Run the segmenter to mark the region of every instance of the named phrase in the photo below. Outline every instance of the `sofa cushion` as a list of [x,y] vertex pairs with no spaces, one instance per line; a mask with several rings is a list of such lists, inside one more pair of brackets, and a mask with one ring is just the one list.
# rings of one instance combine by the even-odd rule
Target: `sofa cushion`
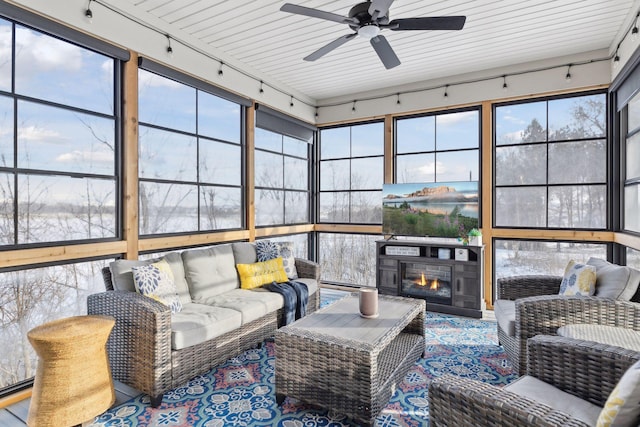
[[171,252],[166,254],[162,257],[169,265],[173,274],[176,288],[180,301],[183,305],[191,302],[191,297],[186,279],[182,258],[180,253],[176,252]]
[[231,244],[224,244],[200,249],[193,249],[182,252],[182,259],[184,264],[185,274],[193,302],[198,302],[209,297],[217,295],[230,290],[239,288],[239,284],[237,272],[235,266],[234,256]]
[[596,421],[602,408],[587,401],[565,392],[550,385],[534,377],[528,376],[524,376],[509,385],[505,386],[505,390],[544,404],[556,410],[570,415],[574,418],[582,421],[588,425],[592,426],[596,425]]
[[597,280],[596,283],[596,296],[606,298],[610,298],[624,300],[628,301],[633,297],[640,284],[640,272],[630,267],[610,263],[602,259],[591,257],[586,264],[596,267]]
[[235,242],[231,244],[234,254],[235,264],[249,264],[257,262],[256,248],[254,244],[249,242]]
[[596,281],[596,269],[594,266],[585,264],[578,263],[574,260],[570,260],[565,270],[561,284],[559,294],[566,296],[590,296],[594,294]]
[[616,426],[617,427],[637,427],[640,423],[640,360],[631,366],[624,374],[608,398],[603,409],[599,416],[597,426],[602,427]]
[[259,240],[255,243],[257,260],[260,262],[266,261],[280,257],[283,259],[283,265],[288,278],[293,280],[299,278],[295,264],[294,249],[294,242],[273,242],[269,240]]
[[176,290],[173,274],[168,263],[164,260],[159,261],[148,265],[132,267],[135,288],[139,293],[156,300],[168,306],[174,314],[182,310],[182,305]]
[[280,294],[266,290],[260,292],[242,289],[235,289],[216,296],[205,299],[201,303],[212,306],[232,309],[241,313],[242,317],[242,323],[245,324],[277,310],[283,307],[284,303],[283,297]]
[[315,279],[305,278],[298,278],[294,281],[306,284],[308,289],[308,295],[310,296],[314,294],[318,291],[318,284],[316,280]]
[[249,264],[238,264],[236,265],[240,278],[240,287],[247,290],[254,289],[273,282],[281,283],[289,280],[284,270],[282,262],[282,258],[276,258],[271,260]]
[[218,307],[194,303],[190,303],[183,306],[182,311],[171,316],[171,343],[172,349],[177,350],[191,346],[217,337],[240,327],[242,323],[242,315],[238,311],[222,307]]
[[495,301],[494,306],[494,314],[499,325],[504,332],[509,336],[515,336],[515,301],[509,300],[504,300],[500,299]]

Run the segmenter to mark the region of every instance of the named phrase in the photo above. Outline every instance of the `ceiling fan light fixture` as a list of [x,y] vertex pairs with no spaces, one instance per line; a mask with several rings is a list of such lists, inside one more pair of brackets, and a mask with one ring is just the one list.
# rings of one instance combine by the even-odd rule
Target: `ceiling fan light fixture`
[[380,33],[380,28],[376,25],[370,24],[362,27],[358,29],[358,35],[365,39],[369,40],[375,37]]

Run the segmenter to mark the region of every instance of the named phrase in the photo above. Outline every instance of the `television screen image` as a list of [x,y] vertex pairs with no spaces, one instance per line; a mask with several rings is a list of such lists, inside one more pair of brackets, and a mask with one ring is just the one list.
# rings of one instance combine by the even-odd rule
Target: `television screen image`
[[383,184],[383,234],[388,234],[400,236],[421,236],[454,238],[466,236],[472,228],[479,228],[479,190],[477,181],[456,182],[418,183]]

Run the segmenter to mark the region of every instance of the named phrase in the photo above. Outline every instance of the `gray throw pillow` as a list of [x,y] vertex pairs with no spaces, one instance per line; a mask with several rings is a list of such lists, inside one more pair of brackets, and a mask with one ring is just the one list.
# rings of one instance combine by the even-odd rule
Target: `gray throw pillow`
[[595,267],[597,276],[596,283],[596,291],[595,296],[606,298],[610,298],[624,300],[628,301],[633,297],[640,283],[640,272],[629,267],[610,263],[608,261],[593,257],[588,260],[587,264]]

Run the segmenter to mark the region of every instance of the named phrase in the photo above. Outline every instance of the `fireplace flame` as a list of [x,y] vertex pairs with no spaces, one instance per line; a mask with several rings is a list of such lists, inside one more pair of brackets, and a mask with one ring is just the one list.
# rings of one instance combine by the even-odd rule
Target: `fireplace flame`
[[420,285],[422,286],[426,286],[427,284],[427,279],[426,281],[424,273],[421,274],[421,278]]
[[430,280],[426,278],[424,273],[421,273],[421,275],[420,279],[413,282],[421,286],[426,287],[430,288],[428,289],[437,291],[439,288],[439,282],[437,278],[432,280]]
[[434,279],[431,283],[430,288],[428,289],[433,290],[438,290],[439,286],[439,283],[437,279]]

